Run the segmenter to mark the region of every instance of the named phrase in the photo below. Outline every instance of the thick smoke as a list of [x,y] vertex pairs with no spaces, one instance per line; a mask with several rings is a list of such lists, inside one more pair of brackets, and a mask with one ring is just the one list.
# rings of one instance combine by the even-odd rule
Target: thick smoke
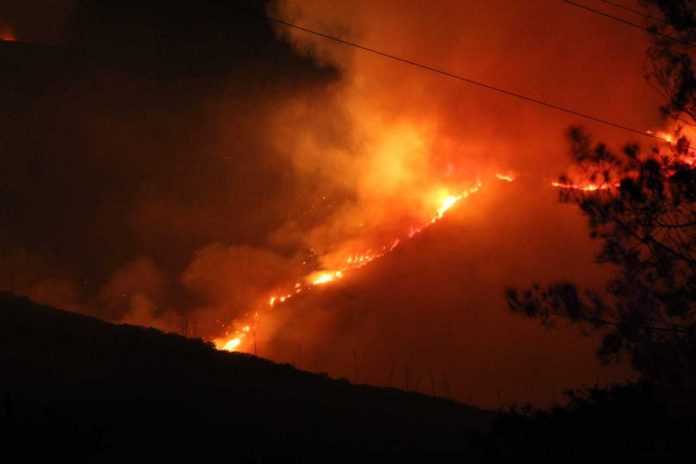
[[[19,40],[58,47],[2,44],[0,70],[7,83],[0,89],[1,175],[0,286],[44,302],[115,321],[147,325],[213,340],[258,317],[255,345],[261,355],[365,382],[394,385],[490,405],[529,400],[547,403],[565,388],[622,377],[621,370],[603,371],[593,358],[593,342],[572,329],[551,333],[508,312],[503,301],[503,287],[564,278],[599,288],[608,272],[592,263],[594,249],[580,215],[558,204],[550,183],[566,166],[564,130],[578,119],[294,31],[268,24],[214,3],[174,5],[169,2],[53,2],[56,15],[39,15],[24,2],[0,1],[0,23],[8,23]],[[643,80],[645,37],[554,1],[428,2],[303,0],[274,2],[268,10],[273,15],[412,59],[640,128],[658,127],[658,97]],[[336,269],[349,255],[378,250],[428,222],[444,199],[480,182],[482,191],[461,202],[446,218],[335,285],[319,289],[269,311],[268,297],[317,269]],[[588,123],[595,135],[616,144],[636,138]],[[496,172],[515,173],[513,184],[496,181]]]
[[[637,137],[621,132],[328,41],[305,32],[278,25],[277,33],[318,63],[340,68],[342,77],[321,100],[300,102],[286,110],[300,124],[292,129],[292,159],[299,171],[320,172],[322,193],[346,190],[351,194],[332,215],[301,238],[323,256],[336,257],[371,245],[354,241],[353,237],[376,237],[376,230],[355,230],[368,224],[391,233],[434,208],[440,191],[454,193],[481,178],[482,191],[459,206],[462,211],[395,250],[392,255],[331,288],[266,317],[267,349],[272,357],[374,383],[416,386],[420,391],[446,393],[487,405],[520,401],[552,402],[565,388],[622,378],[626,371],[600,368],[593,355],[595,341],[570,328],[553,333],[508,313],[503,297],[503,286],[568,279],[600,290],[610,271],[592,263],[596,246],[586,237],[586,228],[578,213],[558,204],[550,182],[567,167],[564,134],[570,124],[581,122],[598,137],[617,146]],[[271,11],[282,19],[428,65],[642,129],[660,127],[658,94],[644,81],[646,37],[629,30],[617,33],[616,24],[556,2],[434,2],[358,1],[336,6],[335,2],[280,0]],[[494,180],[495,172],[514,173],[517,181],[511,186]],[[329,268],[337,264],[326,257],[322,263]]]
[[[277,282],[268,276],[296,260],[297,249],[287,246],[269,247],[274,231],[281,229],[304,203],[303,180],[293,176],[291,163],[268,136],[280,106],[320,91],[337,76],[332,69],[319,69],[308,60],[297,57],[289,46],[276,40],[269,25],[219,5],[172,5],[168,2],[112,2],[54,2],[64,14],[51,16],[24,2],[0,2],[0,21],[10,23],[20,42],[1,45],[3,86],[0,90],[0,120],[2,160],[0,202],[3,226],[0,232],[1,286],[44,302],[114,320],[140,323],[210,338],[224,331],[219,321],[229,321],[249,310],[247,290],[210,291],[212,285],[266,290]],[[209,285],[201,265],[216,266],[219,276],[209,269]],[[38,30],[61,31],[54,36],[39,35]],[[222,304],[222,294],[234,300]]]
[[[365,228],[398,228],[433,211],[445,195],[457,193],[479,179],[489,181],[496,172],[511,173],[544,184],[566,168],[567,160],[563,155],[565,129],[577,118],[345,46],[299,30],[278,26],[278,34],[320,64],[329,64],[341,70],[342,78],[325,93],[286,106],[279,115],[284,123],[274,138],[289,155],[300,177],[310,173],[321,178],[313,198],[324,200],[333,215],[301,238],[322,255],[335,251],[337,244],[356,236],[374,237],[376,232]],[[271,13],[286,20],[418,62],[437,67],[578,110],[646,129],[660,124],[657,95],[643,79],[645,38],[632,32],[617,35],[614,26],[550,0],[533,4],[502,0],[490,4],[451,2],[411,2],[406,9],[401,2],[391,1],[345,3],[283,0],[275,3]],[[605,140],[623,143],[636,137],[590,123],[588,128]]]

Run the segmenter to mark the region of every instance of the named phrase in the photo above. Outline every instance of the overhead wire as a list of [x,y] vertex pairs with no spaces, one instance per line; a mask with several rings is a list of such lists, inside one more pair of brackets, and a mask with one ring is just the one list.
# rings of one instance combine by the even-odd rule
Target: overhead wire
[[[620,23],[626,26],[631,27],[656,36],[678,43],[682,44],[691,48],[695,48],[693,43],[665,33],[659,31],[659,30],[639,24],[621,17],[589,6],[585,4],[572,0],[558,0],[561,2],[574,7],[585,11]],[[605,2],[614,5],[618,5],[613,2]]]
[[610,0],[598,0],[604,3],[623,10],[632,13],[653,21],[657,21],[657,19],[645,12],[628,6],[621,3]]
[[233,3],[222,0],[210,0],[211,2],[229,7],[249,15],[308,34],[365,52],[450,78],[531,103],[558,111],[611,127],[646,137],[666,142],[663,138],[656,135],[650,131],[642,130],[614,121],[557,104],[535,97],[510,90],[505,88],[448,71],[444,69],[419,62],[362,44],[304,26],[258,11],[245,8]]

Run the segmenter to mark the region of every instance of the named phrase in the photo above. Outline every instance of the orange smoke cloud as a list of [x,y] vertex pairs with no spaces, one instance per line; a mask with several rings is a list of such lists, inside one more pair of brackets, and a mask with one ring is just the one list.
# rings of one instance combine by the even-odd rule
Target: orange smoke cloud
[[[310,194],[326,203],[327,219],[294,235],[296,241],[316,252],[326,269],[337,267],[333,258],[374,246],[369,240],[381,234],[394,235],[440,205],[443,197],[456,195],[482,178],[514,179],[507,172],[518,172],[537,180],[555,177],[565,166],[563,133],[574,119],[472,87],[284,26],[277,26],[278,34],[320,64],[330,64],[341,70],[341,79],[326,91],[311,98],[293,100],[280,108],[273,136],[281,152],[289,156],[298,177],[315,179],[315,190]],[[302,1],[284,0],[275,2],[272,14],[294,23],[420,62],[463,74],[572,107],[648,128],[659,118],[656,99],[643,79],[642,42],[629,34],[624,38],[596,20],[579,20],[576,13],[557,5],[525,5],[512,1],[466,9],[451,2],[411,2],[407,8],[393,0],[373,2],[356,1],[341,5],[321,0]],[[595,43],[573,47],[573,54],[554,36],[561,31],[568,43],[584,43],[590,31]],[[621,140],[625,134],[608,132],[611,140]],[[608,133],[601,126],[596,128],[602,136]],[[625,53],[628,43],[635,54]]]
[[[278,26],[278,34],[319,64],[336,66],[342,77],[325,91],[304,99],[293,99],[280,107],[271,132],[280,152],[288,156],[298,179],[312,179],[310,194],[326,210],[325,220],[309,224],[295,223],[280,229],[275,237],[312,250],[317,266],[316,283],[342,282],[313,296],[291,300],[290,307],[260,316],[259,339],[277,359],[287,359],[293,345],[315,346],[313,368],[350,375],[353,361],[343,356],[352,343],[378,371],[397,359],[419,358],[421,370],[430,362],[454,368],[468,350],[495,350],[497,356],[486,357],[491,364],[472,367],[478,379],[492,378],[487,387],[505,389],[507,397],[548,400],[549,390],[562,390],[599,374],[589,343],[575,334],[567,341],[517,321],[509,322],[501,292],[512,276],[493,269],[513,268],[524,277],[558,278],[559,273],[600,286],[592,261],[593,245],[579,238],[586,233],[582,221],[566,214],[557,219],[555,230],[542,227],[555,220],[544,217],[561,211],[547,203],[545,209],[538,208],[539,196],[554,200],[553,189],[546,188],[566,166],[564,133],[567,126],[578,120],[340,45],[305,32]],[[271,13],[296,24],[413,60],[645,129],[661,124],[657,98],[643,79],[643,52],[648,37],[616,34],[614,27],[565,9],[562,5],[533,5],[510,0],[466,9],[456,2],[412,2],[407,6],[393,0],[341,4],[320,0],[302,1],[282,0],[275,3]],[[434,211],[439,218],[479,179],[517,180],[517,172],[526,182],[516,187],[526,194],[508,198],[505,209],[482,200],[457,204],[471,224],[461,223],[461,227],[488,227],[504,253],[495,261],[480,255],[494,245],[479,237],[472,244],[446,239],[427,253],[429,261],[421,280],[405,279],[405,285],[424,295],[407,301],[390,299],[396,285],[385,276],[393,272],[409,273],[409,262],[372,263],[364,272],[348,279],[333,274],[349,256],[371,251],[407,230],[422,230],[421,219]],[[544,350],[565,350],[574,361],[550,375],[535,390],[503,386],[494,365],[514,384],[514,372],[522,372],[524,360],[511,355],[516,347],[494,335],[479,347],[457,343],[457,336],[472,337],[475,330],[492,330],[501,324],[525,334],[520,339],[533,370],[544,370]],[[461,334],[448,333],[443,339],[450,349],[432,349],[438,330],[398,331],[396,322],[386,323],[385,314],[397,310],[415,327],[441,324],[461,327]],[[488,268],[491,282],[468,291],[482,295],[459,293],[457,275],[437,270],[452,254],[460,257],[450,265],[464,275]],[[590,130],[612,144],[634,138],[590,123]],[[524,244],[505,238],[547,233],[545,240]],[[511,205],[522,214],[513,225],[488,219],[511,214]],[[587,256],[582,265],[561,266],[567,253]],[[478,311],[482,322],[465,325],[461,310]],[[362,305],[347,304],[330,288],[343,288]],[[482,403],[488,393],[468,383],[468,392]],[[341,339],[335,350],[321,348],[331,338]],[[408,354],[379,355],[393,346]],[[434,298],[437,315],[428,315],[426,309]],[[496,196],[501,187],[497,185],[481,194]],[[465,383],[461,371],[449,381]],[[496,228],[504,229],[506,234],[493,233]]]
[[212,244],[199,250],[196,255],[181,276],[182,285],[198,299],[203,321],[208,321],[209,326],[201,328],[203,334],[234,334],[248,324],[247,320],[253,320],[254,314],[267,307],[270,296],[277,288],[292,280],[298,271],[296,262],[267,250],[243,246],[227,246],[220,244]]
[[138,257],[120,267],[109,276],[106,282],[98,291],[94,299],[83,306],[81,312],[91,313],[108,320],[119,322],[156,328],[168,332],[186,332],[181,315],[171,307],[168,300],[169,284],[166,274],[152,259],[145,257]]
[[[124,69],[48,56],[54,73],[45,77],[35,71],[46,68],[37,53],[29,56],[2,97],[26,114],[23,125],[9,112],[2,127],[13,169],[0,193],[19,206],[0,234],[1,250],[31,247],[64,265],[28,264],[19,258],[0,268],[1,286],[112,320],[142,324],[207,338],[223,349],[248,351],[320,371],[373,383],[404,386],[408,371],[410,388],[498,407],[497,389],[505,401],[548,401],[553,391],[615,377],[615,372],[602,372],[593,360],[591,342],[575,333],[551,334],[508,313],[502,296],[504,286],[562,277],[597,286],[602,275],[592,262],[593,249],[579,215],[556,204],[551,183],[566,166],[564,131],[575,119],[284,28],[275,29],[281,44],[261,21],[245,23],[235,11],[202,3],[191,31],[179,27],[191,17],[191,6],[161,8],[81,2],[72,21],[35,21],[23,2],[13,2],[18,12],[10,20],[22,38],[42,38],[41,30],[61,31],[61,24],[76,24],[68,36],[82,48],[109,51],[133,67]],[[660,127],[656,97],[642,79],[644,38],[565,9],[560,2],[437,2],[286,0],[273,3],[273,15],[418,61],[639,127]],[[623,142],[626,136],[590,124],[589,130],[610,142]]]

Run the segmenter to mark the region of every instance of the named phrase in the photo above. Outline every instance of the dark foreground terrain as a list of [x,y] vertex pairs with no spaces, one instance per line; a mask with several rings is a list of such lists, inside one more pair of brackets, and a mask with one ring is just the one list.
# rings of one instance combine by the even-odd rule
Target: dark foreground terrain
[[428,462],[478,460],[480,454],[476,436],[487,427],[494,415],[453,402],[396,390],[354,385],[247,355],[219,352],[204,342],[133,326],[115,325],[33,303],[27,299],[0,292],[0,453],[7,457],[19,453],[22,462],[33,462],[40,458],[70,462],[190,462],[326,461],[344,461],[355,457],[421,459]]
[[696,418],[690,409],[671,407],[670,395],[646,382],[573,392],[565,405],[546,410],[516,409],[495,414],[446,400],[396,390],[357,385],[302,371],[248,355],[219,352],[207,343],[140,327],[111,324],[37,304],[29,300],[0,292],[0,462],[162,462],[486,462],[591,462],[600,457],[620,462],[696,462]]

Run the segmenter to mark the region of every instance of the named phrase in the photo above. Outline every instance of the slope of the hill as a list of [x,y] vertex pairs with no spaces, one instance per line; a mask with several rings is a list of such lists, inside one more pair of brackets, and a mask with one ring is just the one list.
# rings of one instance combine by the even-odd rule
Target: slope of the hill
[[573,207],[558,203],[556,191],[533,176],[524,176],[512,183],[488,181],[480,192],[455,205],[443,219],[364,268],[350,273],[341,281],[294,298],[260,320],[257,330],[259,353],[278,362],[296,362],[299,345],[302,352],[302,368],[316,372],[328,372],[331,376],[354,378],[356,357],[361,381],[375,385],[392,386],[453,397],[470,404],[488,408],[529,403],[546,407],[562,400],[563,390],[620,382],[633,375],[626,366],[602,365],[595,354],[600,339],[586,336],[576,325],[549,330],[537,321],[511,312],[505,300],[505,287],[525,289],[533,283],[574,282],[581,287],[601,291],[613,270],[594,262],[597,244],[589,239],[585,219]]
[[133,326],[119,326],[47,307],[7,293],[0,293],[0,420],[5,452],[20,452],[27,462],[41,456],[70,457],[70,462],[202,462],[211,458],[219,462],[254,462],[267,459],[339,461],[355,455],[418,457],[453,457],[460,460],[477,455],[470,437],[487,424],[492,415],[457,403],[396,390],[354,385],[250,356],[219,352],[204,342]]

